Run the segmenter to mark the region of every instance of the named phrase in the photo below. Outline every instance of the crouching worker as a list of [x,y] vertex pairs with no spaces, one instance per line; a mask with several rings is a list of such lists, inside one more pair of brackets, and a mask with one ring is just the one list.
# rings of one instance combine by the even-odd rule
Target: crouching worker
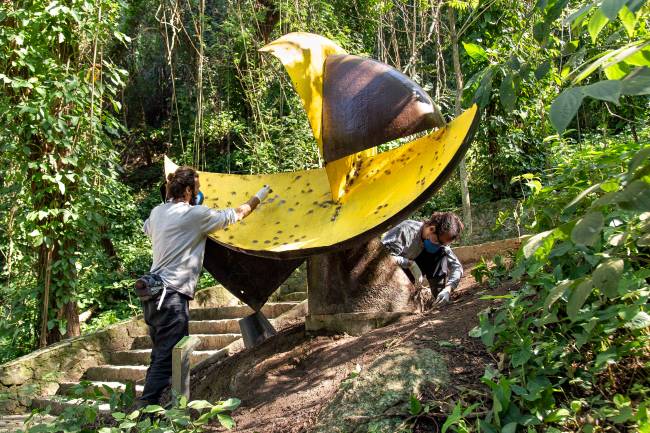
[[[450,301],[451,291],[457,287],[463,274],[462,265],[452,250],[449,245],[459,237],[464,227],[458,216],[450,212],[434,212],[426,222],[420,222],[407,219],[383,235],[382,242],[396,261],[407,273],[412,281],[418,289],[422,290],[426,279],[433,294],[437,293],[435,304],[444,304]],[[428,300],[424,299],[423,304],[428,304]],[[431,298],[431,293],[424,297]]]
[[193,299],[194,292],[203,263],[207,234],[235,223],[250,214],[269,193],[271,188],[265,186],[246,202],[237,208],[213,209],[195,204],[199,190],[199,174],[191,167],[181,167],[168,176],[166,187],[166,202],[155,207],[144,224],[143,230],[152,241],[153,261],[150,273],[136,281],[136,291],[140,297],[153,346],[150,365],[147,371],[143,394],[135,404],[139,407],[149,404],[158,404],[162,391],[170,384],[172,369],[172,349],[183,337],[189,335],[189,300]]

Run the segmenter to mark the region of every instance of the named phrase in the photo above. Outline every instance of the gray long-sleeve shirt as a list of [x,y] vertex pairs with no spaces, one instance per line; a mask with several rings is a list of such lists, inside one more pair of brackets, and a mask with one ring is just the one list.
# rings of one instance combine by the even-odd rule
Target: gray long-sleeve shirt
[[150,272],[160,276],[165,286],[193,298],[194,292],[203,263],[207,234],[215,230],[223,228],[238,221],[235,210],[231,208],[221,210],[213,209],[201,205],[193,206],[183,202],[178,203],[168,202],[155,207],[144,224],[143,229],[145,233],[152,241],[153,261]]
[[[408,268],[409,264],[418,257],[424,249],[424,243],[421,234],[422,228],[424,223],[412,220],[405,220],[384,234],[381,241],[383,244],[395,258],[396,262],[403,268]],[[449,273],[447,283],[453,288],[457,287],[463,274],[463,270],[462,265],[449,246],[441,246],[444,250],[448,260],[448,269]]]

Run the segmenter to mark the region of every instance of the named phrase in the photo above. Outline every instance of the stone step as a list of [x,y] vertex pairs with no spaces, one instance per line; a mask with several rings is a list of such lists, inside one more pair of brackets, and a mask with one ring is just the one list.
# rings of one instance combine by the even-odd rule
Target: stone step
[[[14,433],[19,430],[23,431],[26,429],[25,422],[30,416],[30,414],[23,414],[19,415],[0,415],[0,433]],[[55,419],[52,415],[36,414],[30,419],[30,426],[34,426],[39,424],[53,421]]]
[[[113,382],[91,381],[88,387],[90,392],[89,396],[97,390],[106,396],[110,396],[110,392],[106,388],[107,386],[110,390],[117,391],[124,391],[126,384],[122,382]],[[66,396],[72,388],[79,384],[75,382],[64,382],[59,385],[59,388],[56,395]],[[137,398],[142,394],[143,389],[143,385],[135,385],[135,392]]]
[[143,381],[146,375],[147,365],[122,365],[118,366],[114,365],[103,365],[101,366],[91,367],[84,373],[83,378],[85,380],[95,381],[122,382],[131,381],[137,383]]
[[[190,317],[193,321],[204,320],[238,319],[240,319],[254,313],[250,307],[243,305],[245,306],[228,306],[212,308],[204,308],[192,310]],[[261,311],[267,318],[271,319],[279,316],[294,307],[297,304],[294,302],[282,302],[278,303],[268,303],[263,306]]]
[[[115,366],[126,366],[143,365],[148,366],[151,358],[151,349],[135,349],[137,350],[118,351],[111,354],[111,363]],[[229,353],[224,349],[218,349],[214,350],[206,350],[202,351],[198,350],[193,351],[191,357],[191,365],[195,365],[199,362],[204,360],[214,355],[225,357]]]
[[[223,348],[229,344],[241,338],[241,334],[235,333],[229,333],[225,334],[193,334],[191,335],[200,338],[200,342],[196,349],[197,350],[214,350]],[[152,343],[149,336],[137,336],[133,342],[132,349],[148,349],[152,348]]]
[[[50,408],[49,413],[52,415],[59,415],[67,408],[73,406],[78,406],[85,401],[82,399],[73,399],[55,395],[45,398],[37,398],[32,400],[32,408],[40,409],[44,410]],[[99,413],[109,415],[110,413],[110,405],[107,403],[101,403],[97,402]],[[89,405],[92,401],[85,400]]]
[[199,334],[218,334],[239,333],[240,331],[238,319],[224,319],[220,320],[191,320],[189,323],[189,331],[190,335]]

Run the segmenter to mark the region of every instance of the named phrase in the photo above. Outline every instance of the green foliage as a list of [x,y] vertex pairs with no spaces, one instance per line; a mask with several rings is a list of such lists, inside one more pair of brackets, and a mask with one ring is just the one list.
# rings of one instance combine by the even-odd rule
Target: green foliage
[[[524,199],[522,203],[526,213],[518,212],[523,224],[535,231],[546,230],[567,222],[572,219],[576,212],[584,212],[587,208],[589,202],[584,199],[593,197],[600,192],[612,192],[619,188],[620,181],[615,178],[611,179],[612,174],[622,174],[626,168],[624,161],[629,160],[642,146],[627,134],[611,138],[596,136],[589,137],[579,145],[575,143],[562,141],[550,142],[550,152],[553,156],[551,160],[553,167],[536,175],[530,174],[517,178],[513,178],[513,182],[519,182],[524,189],[522,193]],[[647,141],[650,131],[644,130],[639,133],[641,143]]]
[[477,263],[471,271],[471,274],[475,279],[477,283],[481,284],[485,281],[490,288],[494,288],[501,284],[509,275],[509,266],[505,259],[501,255],[497,255],[493,258],[493,262],[492,266],[483,258]]
[[[128,410],[135,400],[135,389],[133,383],[128,383],[125,391],[115,391],[105,385],[103,390],[93,388],[89,381],[78,385],[72,391],[72,395],[78,398],[77,404],[67,408],[63,413],[50,422],[36,424],[28,419],[24,433],[44,433],[48,432],[85,433],[93,432],[106,433],[152,433],[156,432],[199,433],[206,431],[208,424],[216,420],[222,426],[230,430],[236,426],[231,414],[240,404],[240,400],[233,398],[213,403],[203,400],[188,401],[186,397],[180,397],[167,409],[157,405],[149,405],[137,410]],[[111,410],[110,419],[99,415],[99,404],[103,402],[109,402]]]
[[[650,93],[650,49],[650,36],[645,25],[649,15],[648,7],[641,7],[644,2],[628,1],[603,1],[584,5],[566,18],[562,23],[571,28],[574,40],[570,49],[575,51],[560,75],[565,79],[572,79],[570,87],[560,94],[550,107],[550,119],[556,130],[562,134],[575,116],[585,96],[619,105],[621,96],[631,96],[646,95]],[[574,86],[592,75],[599,68],[608,79],[584,86]],[[582,58],[589,59],[572,70],[568,69]],[[608,37],[604,38],[599,36],[608,25],[610,27]],[[590,35],[590,41],[583,37],[584,31]]]
[[498,371],[488,370],[483,379],[493,397],[489,414],[480,421],[481,431],[514,431],[518,429],[538,430],[536,426],[556,424],[560,430],[593,431],[597,428],[644,430],[650,428],[648,414],[650,385],[647,380],[647,366],[650,359],[648,332],[650,322],[647,307],[650,291],[647,263],[650,259],[645,239],[650,228],[650,147],[627,157],[627,171],[620,174],[611,169],[603,181],[613,186],[607,191],[592,189],[593,195],[582,194],[577,197],[567,222],[532,237],[521,249],[512,275],[522,278],[523,286],[499,307],[481,313],[479,326],[472,331],[492,351],[501,353],[503,358]]
[[51,343],[67,332],[77,333],[73,322],[79,277],[84,277],[87,264],[99,250],[110,257],[114,242],[125,239],[133,232],[133,214],[135,210],[127,188],[118,181],[117,154],[110,142],[122,128],[114,115],[120,106],[117,96],[126,74],[103,55],[105,46],[115,40],[127,41],[127,37],[114,30],[121,13],[121,2],[108,0],[60,2],[35,1],[6,2],[0,15],[0,77],[3,87],[0,97],[0,120],[5,126],[0,133],[0,162],[3,166],[0,200],[0,218],[7,229],[0,237],[4,253],[1,295],[4,299],[0,308],[4,318],[1,334],[2,342],[10,347],[9,357],[32,348],[38,335],[44,291],[49,293],[46,333]]

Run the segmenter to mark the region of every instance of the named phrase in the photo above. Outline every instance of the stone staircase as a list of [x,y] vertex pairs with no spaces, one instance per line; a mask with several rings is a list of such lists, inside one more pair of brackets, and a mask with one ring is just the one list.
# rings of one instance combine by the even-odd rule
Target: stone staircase
[[[61,382],[55,395],[32,400],[32,407],[43,409],[50,408],[49,414],[59,414],[67,407],[78,403],[79,401],[69,396],[72,389],[81,382],[87,385],[91,395],[98,391],[105,395],[111,390],[124,390],[127,382],[134,382],[137,396],[141,395],[145,376],[150,360],[152,343],[148,335],[135,336],[131,349],[110,353],[110,364],[92,366],[86,369],[79,382]],[[191,356],[191,363],[193,367],[208,359],[212,363],[228,356],[244,348],[238,321],[253,312],[248,306],[233,306],[202,308],[191,308],[190,315],[189,332],[200,339],[200,343]],[[299,302],[293,300],[289,302],[268,303],[262,308],[262,312],[273,324],[278,317],[295,307]],[[99,404],[100,413],[109,410],[109,404]]]

